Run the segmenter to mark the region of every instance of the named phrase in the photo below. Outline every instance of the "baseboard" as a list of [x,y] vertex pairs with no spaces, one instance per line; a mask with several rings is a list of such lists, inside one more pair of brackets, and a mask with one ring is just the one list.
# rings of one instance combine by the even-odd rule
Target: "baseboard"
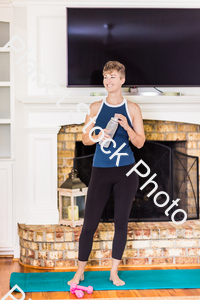
[[11,250],[9,249],[2,249],[4,250],[0,250],[0,257],[4,257],[9,256],[9,257],[14,256],[14,252],[12,248]]
[[19,258],[15,258],[13,257],[12,261],[15,262],[19,262]]
[[8,254],[3,255],[5,254],[0,254],[0,258],[11,258],[15,255],[10,254],[12,255],[6,255]]

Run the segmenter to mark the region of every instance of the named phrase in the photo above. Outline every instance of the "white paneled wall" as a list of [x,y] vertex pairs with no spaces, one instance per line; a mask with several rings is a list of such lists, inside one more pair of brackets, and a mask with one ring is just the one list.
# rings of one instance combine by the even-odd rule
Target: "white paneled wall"
[[32,157],[29,160],[28,187],[28,205],[27,224],[57,224],[59,219],[58,217],[57,200],[57,134],[60,128],[59,126],[57,129],[49,128],[44,129],[44,128],[34,129],[28,128],[29,150],[29,157]]

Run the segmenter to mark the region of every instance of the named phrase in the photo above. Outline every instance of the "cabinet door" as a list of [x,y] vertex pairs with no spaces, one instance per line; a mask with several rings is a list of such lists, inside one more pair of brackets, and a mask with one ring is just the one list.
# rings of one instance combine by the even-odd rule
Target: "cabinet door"
[[0,251],[13,246],[13,236],[12,227],[13,217],[12,208],[13,210],[12,201],[12,163],[0,161]]

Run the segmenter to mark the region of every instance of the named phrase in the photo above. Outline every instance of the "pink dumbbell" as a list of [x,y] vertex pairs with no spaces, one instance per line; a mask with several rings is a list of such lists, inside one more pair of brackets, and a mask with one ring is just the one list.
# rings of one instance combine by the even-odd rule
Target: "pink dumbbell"
[[89,294],[92,294],[93,291],[93,287],[91,286],[86,287],[84,286],[77,285],[76,283],[72,283],[70,287],[70,290],[73,294],[75,291],[76,290],[80,290],[85,291]]
[[74,292],[78,299],[79,298],[83,298],[84,296],[84,292],[81,290],[75,290]]
[[77,285],[76,283],[71,283],[70,288],[70,292],[73,294],[75,294],[75,291],[79,289],[76,289]]

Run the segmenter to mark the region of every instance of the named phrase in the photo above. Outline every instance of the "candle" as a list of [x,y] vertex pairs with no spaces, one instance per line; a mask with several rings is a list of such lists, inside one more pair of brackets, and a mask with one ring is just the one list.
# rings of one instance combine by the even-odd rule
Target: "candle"
[[[79,213],[78,206],[74,205],[74,221],[80,220],[79,219]],[[68,220],[70,220],[71,222],[72,218],[72,214],[71,210],[72,212],[71,206],[68,206]]]

